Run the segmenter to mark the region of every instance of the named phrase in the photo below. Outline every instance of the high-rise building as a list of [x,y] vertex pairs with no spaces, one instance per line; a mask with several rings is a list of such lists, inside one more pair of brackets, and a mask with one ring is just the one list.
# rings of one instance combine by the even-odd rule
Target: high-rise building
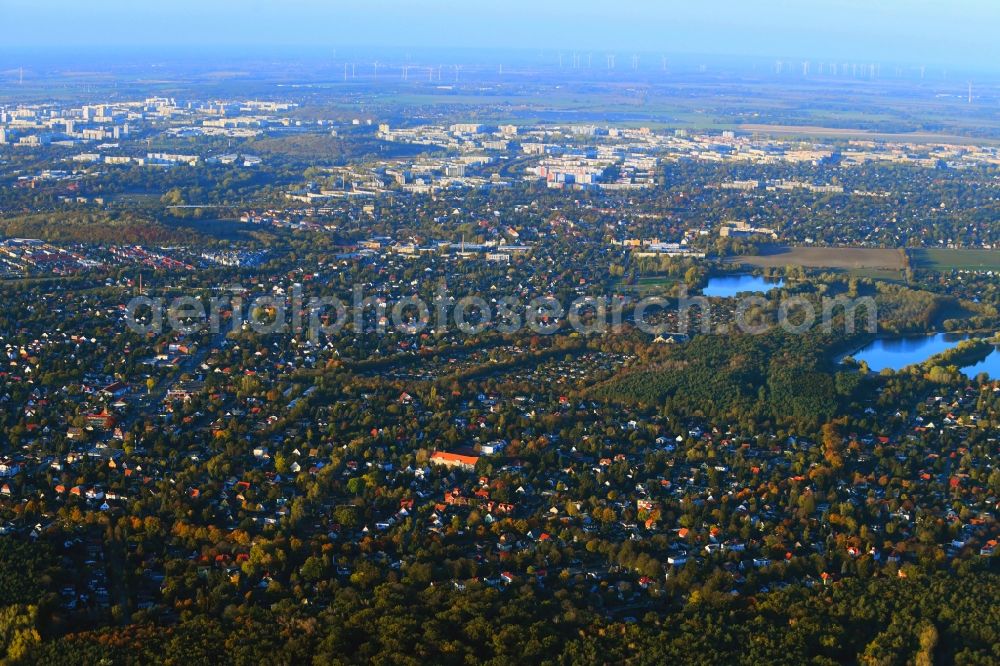
[[0,145],[8,143],[7,142],[7,138],[6,129],[2,128],[0,128]]

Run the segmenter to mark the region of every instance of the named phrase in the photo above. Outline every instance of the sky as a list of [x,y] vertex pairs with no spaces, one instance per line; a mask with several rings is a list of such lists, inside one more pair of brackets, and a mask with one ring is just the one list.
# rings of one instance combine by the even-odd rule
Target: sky
[[1000,3],[995,0],[499,0],[169,0],[158,2],[131,0],[0,0],[0,50],[134,49],[221,50],[236,52],[283,49],[335,50],[355,47],[520,49],[787,57],[959,65],[974,69],[992,69],[1000,64],[1000,41],[994,36],[1000,24]]

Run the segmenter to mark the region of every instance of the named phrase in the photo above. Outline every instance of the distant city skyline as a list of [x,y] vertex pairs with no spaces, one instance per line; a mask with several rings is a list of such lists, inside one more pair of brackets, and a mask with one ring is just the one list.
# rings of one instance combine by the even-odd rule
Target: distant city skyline
[[416,4],[394,0],[372,0],[356,7],[312,0],[260,1],[214,0],[208,1],[178,0],[168,3],[138,3],[116,0],[84,4],[62,0],[6,0],[0,32],[0,51],[147,48],[159,50],[227,50],[237,53],[298,49],[307,50],[359,47],[575,50],[870,60],[950,65],[983,70],[997,69],[1000,47],[993,33],[1000,22],[1000,4],[986,0],[960,0],[943,5],[935,0],[814,0],[808,3],[789,0],[709,0],[700,3],[623,0],[615,3],[555,0],[544,3],[516,0],[480,6],[454,0],[424,0]]

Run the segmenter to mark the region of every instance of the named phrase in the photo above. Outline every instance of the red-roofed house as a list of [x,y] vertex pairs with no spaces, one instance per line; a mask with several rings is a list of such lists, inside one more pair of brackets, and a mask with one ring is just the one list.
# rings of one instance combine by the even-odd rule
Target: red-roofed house
[[468,471],[474,470],[479,458],[479,456],[458,454],[438,451],[431,456],[430,463],[440,465],[452,468],[459,468]]

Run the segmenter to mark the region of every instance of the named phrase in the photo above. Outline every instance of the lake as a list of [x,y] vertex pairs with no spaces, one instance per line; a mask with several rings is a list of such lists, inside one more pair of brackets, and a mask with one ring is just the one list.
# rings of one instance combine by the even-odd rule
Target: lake
[[762,277],[750,275],[732,275],[730,276],[719,276],[709,278],[707,285],[702,291],[703,295],[710,297],[731,298],[743,293],[763,293],[783,286],[783,280],[768,280]]
[[[859,362],[865,361],[872,372],[879,372],[886,368],[896,371],[925,361],[929,358],[957,346],[960,342],[969,338],[968,334],[938,333],[933,335],[886,338],[879,338],[851,356]],[[961,369],[968,376],[973,377],[982,372],[987,372],[991,378],[1000,378],[1000,351],[995,350],[981,362]]]
[[992,379],[1000,379],[1000,346],[996,346],[987,358],[980,362],[973,365],[962,368],[963,372],[970,377],[974,377],[981,373],[985,373]]

